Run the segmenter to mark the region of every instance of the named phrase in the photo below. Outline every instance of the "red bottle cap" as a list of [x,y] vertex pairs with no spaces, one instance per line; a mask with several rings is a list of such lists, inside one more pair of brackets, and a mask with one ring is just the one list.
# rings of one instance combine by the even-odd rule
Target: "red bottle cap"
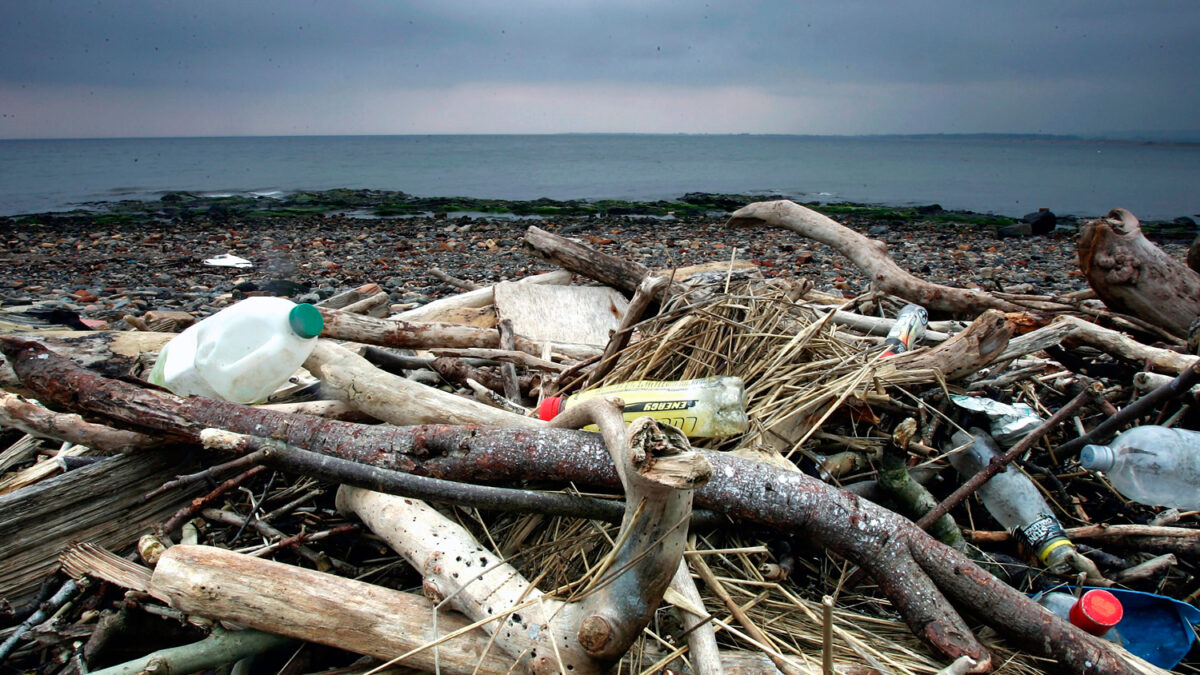
[[1094,589],[1086,592],[1071,608],[1069,614],[1071,622],[1078,627],[1094,635],[1102,635],[1119,623],[1123,616],[1123,608],[1118,598],[1106,590]]
[[549,421],[559,414],[561,410],[562,397],[547,397],[542,400],[538,407],[538,418],[544,421]]

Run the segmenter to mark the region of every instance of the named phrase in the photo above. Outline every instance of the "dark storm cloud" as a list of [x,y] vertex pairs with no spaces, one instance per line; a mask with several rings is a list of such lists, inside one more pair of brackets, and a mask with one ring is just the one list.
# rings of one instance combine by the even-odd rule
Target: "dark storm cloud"
[[[227,95],[235,106],[252,106],[253,97],[287,94],[289,102],[337,95],[365,109],[386,92],[445,90],[461,86],[534,87],[551,100],[553,86],[569,97],[589,86],[702,90],[734,87],[763,93],[763,111],[791,100],[802,113],[840,104],[880,107],[874,118],[861,109],[845,116],[865,131],[907,130],[940,101],[965,131],[1067,131],[1072,115],[1081,131],[1123,127],[1142,119],[1144,128],[1193,128],[1197,102],[1192,71],[1200,59],[1200,12],[1194,2],[987,3],[981,2],[556,2],[202,2],[204,3],[7,1],[0,26],[0,92],[56,91],[58,104],[93,90],[109,98],[98,114],[118,104],[116,92],[184,105],[217,107]],[[1030,106],[1068,106],[1057,114],[1025,112],[1009,98],[1024,96]],[[1099,114],[1103,106],[1137,106],[1142,110]],[[0,118],[0,135],[21,131]],[[29,93],[22,100],[25,115],[38,99]],[[763,116],[760,126],[782,123]],[[991,96],[992,102],[964,100]]]

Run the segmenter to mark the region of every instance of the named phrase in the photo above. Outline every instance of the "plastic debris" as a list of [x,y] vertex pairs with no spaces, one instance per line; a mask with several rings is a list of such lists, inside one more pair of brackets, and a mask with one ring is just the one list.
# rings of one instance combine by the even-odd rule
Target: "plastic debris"
[[244,268],[249,268],[253,267],[253,263],[249,260],[230,254],[223,254],[213,258],[205,259],[203,263],[209,266]]

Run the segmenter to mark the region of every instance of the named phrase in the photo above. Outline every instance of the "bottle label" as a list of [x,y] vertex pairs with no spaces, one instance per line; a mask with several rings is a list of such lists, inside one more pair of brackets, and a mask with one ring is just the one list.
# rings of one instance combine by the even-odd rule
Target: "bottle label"
[[684,410],[696,406],[699,401],[693,400],[665,400],[663,401],[650,401],[631,403],[626,405],[624,409],[625,413],[645,413]]
[[1051,515],[1044,515],[1026,525],[1013,528],[1012,533],[1021,545],[1036,555],[1038,559],[1045,563],[1050,552],[1070,542],[1060,523]]
[[[649,416],[661,423],[677,427],[690,437],[725,437],[745,432],[748,424],[746,416],[744,383],[740,378],[731,376],[716,376],[697,380],[674,381],[636,381],[602,387],[574,394],[566,402],[578,402],[605,395],[619,396],[624,404],[623,414],[626,424],[641,416]],[[595,430],[592,425],[584,430]]]
[[896,321],[888,332],[885,342],[888,348],[884,353],[883,357],[899,354],[909,350],[924,337],[928,320],[928,313],[926,309],[918,305],[911,304],[905,306],[898,315]]

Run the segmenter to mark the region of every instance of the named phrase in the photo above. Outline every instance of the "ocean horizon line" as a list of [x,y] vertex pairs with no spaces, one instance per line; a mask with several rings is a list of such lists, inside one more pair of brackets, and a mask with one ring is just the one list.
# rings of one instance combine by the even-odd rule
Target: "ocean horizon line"
[[116,139],[0,140],[0,168],[6,179],[0,190],[0,213],[32,213],[68,209],[84,203],[120,198],[139,199],[174,191],[206,192],[307,191],[337,188],[401,190],[414,195],[468,195],[488,199],[618,199],[638,201],[671,198],[689,192],[792,195],[807,200],[894,204],[940,203],[947,208],[1020,216],[1033,207],[1050,207],[1058,213],[1096,215],[1121,204],[1143,218],[1160,219],[1200,213],[1200,202],[1193,189],[1199,175],[1200,143],[1099,140],[1048,134],[955,134],[824,136],[813,135],[560,133],[523,134],[159,137]]
[[95,141],[197,140],[319,138],[527,138],[564,137],[648,137],[652,138],[697,137],[729,138],[738,137],[817,139],[843,140],[850,139],[959,139],[1055,141],[1066,142],[1099,142],[1180,145],[1200,145],[1200,129],[1176,132],[1142,131],[1065,134],[1029,132],[942,132],[896,133],[828,134],[769,132],[541,132],[534,133],[500,132],[424,133],[310,133],[181,135],[45,137],[0,137],[0,142]]

